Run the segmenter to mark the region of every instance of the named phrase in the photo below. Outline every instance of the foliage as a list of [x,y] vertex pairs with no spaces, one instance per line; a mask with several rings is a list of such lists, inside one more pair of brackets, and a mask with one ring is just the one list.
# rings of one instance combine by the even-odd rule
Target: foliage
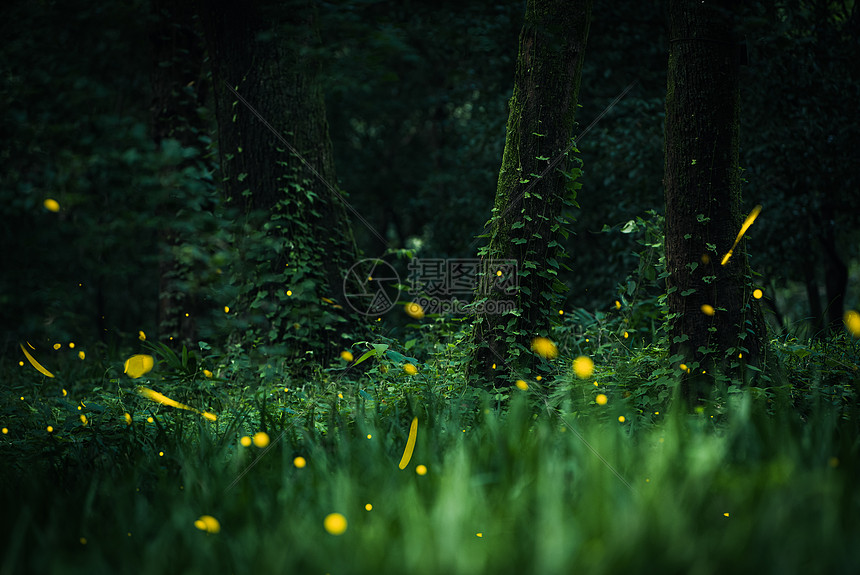
[[744,23],[749,41],[749,66],[743,70],[749,81],[742,81],[742,131],[746,136],[741,159],[747,181],[745,195],[753,204],[762,203],[765,210],[758,232],[750,240],[751,263],[774,293],[770,301],[774,325],[794,332],[808,322],[811,334],[819,333],[830,307],[839,318],[843,306],[857,304],[856,279],[836,289],[831,282],[848,282],[847,266],[858,257],[857,178],[853,153],[860,133],[853,119],[860,100],[860,78],[850,62],[860,45],[857,4],[792,1],[751,3]]
[[[467,385],[463,367],[475,351],[467,336],[468,317],[384,318],[366,335],[344,332],[342,309],[321,300],[311,281],[324,255],[290,260],[291,243],[267,232],[290,225],[294,242],[303,243],[307,230],[277,210],[259,221],[244,218],[217,197],[213,142],[202,131],[193,147],[151,138],[146,3],[12,3],[3,14],[1,159],[0,381],[1,573],[137,572],[567,572],[574,565],[587,572],[857,572],[860,346],[842,331],[810,340],[797,324],[810,314],[803,287],[817,294],[826,276],[819,263],[829,241],[845,264],[856,266],[856,145],[857,78],[846,62],[856,51],[856,5],[793,0],[751,3],[745,21],[750,61],[744,86],[742,135],[747,197],[766,208],[748,240],[754,268],[761,270],[780,330],[770,343],[777,366],[768,374],[717,375],[711,399],[691,414],[676,399],[686,365],[667,351],[661,204],[663,105],[667,43],[661,10],[626,0],[595,10],[583,76],[580,192],[570,215],[578,224],[562,247],[572,256],[555,324],[547,333],[559,354],[536,361],[519,386],[489,392]],[[367,252],[470,257],[493,200],[523,2],[410,4],[376,0],[319,4],[327,97],[337,163],[351,202],[386,237],[387,247],[360,237]],[[160,263],[165,249],[178,264],[177,287],[200,302],[197,324],[200,340],[183,345],[158,341],[155,332]],[[152,355],[154,368],[136,380],[123,371],[130,354]],[[404,471],[398,469],[413,417],[419,420],[414,456]],[[341,536],[325,531],[324,519],[341,512],[349,523]],[[26,344],[54,378],[35,372],[18,346]],[[317,359],[334,341],[343,354],[325,365]],[[138,388],[146,387],[189,409],[148,399]],[[581,356],[595,363],[586,380],[572,366]],[[600,113],[634,80],[639,82],[603,117]],[[166,223],[179,235],[172,245],[159,239]],[[853,307],[858,295],[850,283],[844,302]]]
[[408,5],[387,1],[352,3],[346,10],[340,4],[324,4],[320,14],[328,81],[325,90],[335,157],[344,186],[361,206],[370,225],[384,237],[388,245],[380,245],[365,228],[355,226],[359,246],[375,257],[387,247],[422,248],[422,257],[474,257],[473,236],[478,234],[492,204],[507,119],[506,104],[510,96],[517,42],[525,3],[518,1],[493,4],[450,2]]
[[[158,267],[165,246],[157,239],[166,222],[180,229],[182,242],[169,248],[183,264],[179,287],[201,302],[202,339],[214,339],[211,322],[236,293],[212,275],[225,268],[217,221],[236,217],[213,203],[212,144],[204,133],[195,149],[178,146],[154,147],[149,131],[151,95],[147,46],[148,4],[136,1],[103,8],[80,2],[54,4],[14,2],[7,9],[0,57],[7,78],[0,93],[4,106],[0,207],[4,273],[0,274],[3,349],[14,349],[18,336],[35,338],[47,322],[70,337],[132,340],[139,329],[154,334]],[[386,1],[319,4],[326,99],[338,173],[351,202],[393,248],[413,248],[420,257],[470,257],[492,204],[504,136],[516,44],[525,6],[520,0],[498,4],[454,3],[408,6]],[[742,87],[741,165],[745,168],[745,197],[765,208],[747,242],[753,268],[762,273],[774,324],[798,334],[811,312],[806,288],[818,295],[825,281],[825,240],[851,272],[844,304],[857,307],[854,189],[851,157],[858,83],[848,62],[858,39],[842,5],[788,0],[750,3],[744,16],[749,61]],[[564,308],[604,309],[613,303],[616,285],[635,264],[633,235],[598,233],[607,222],[615,229],[651,210],[661,211],[663,106],[667,49],[664,10],[625,0],[594,11],[583,73],[578,146],[584,162],[576,232],[565,244],[573,268],[558,275],[568,287]],[[385,251],[362,226],[354,225],[360,245],[371,256]],[[178,203],[177,217],[157,213],[168,201]],[[47,197],[59,201],[59,214],[42,207]],[[634,81],[632,89],[607,111],[607,107]],[[190,163],[194,169],[172,173],[170,168]]]
[[[343,342],[358,335],[345,327],[350,311],[342,300],[338,302],[326,297],[327,293],[322,291],[325,280],[322,273],[322,262],[328,255],[312,248],[314,236],[301,228],[308,225],[278,209],[271,216],[258,214],[245,218],[238,217],[225,231],[226,235],[223,265],[226,275],[218,293],[218,300],[226,304],[225,313],[210,336],[217,342],[225,335],[229,338],[229,351],[238,356],[248,356],[259,365],[277,363],[276,369],[298,371],[313,363],[321,363]],[[293,192],[297,195],[306,192],[297,185]]]
[[[485,371],[488,362],[496,369],[496,362],[505,364],[492,383],[499,388],[511,385],[512,373],[518,377],[528,377],[533,369],[540,373],[544,364],[534,365],[527,345],[536,335],[541,335],[558,321],[555,311],[559,308],[567,287],[558,279],[561,271],[569,268],[565,242],[572,234],[572,211],[578,208],[577,197],[581,188],[582,162],[572,141],[567,149],[570,162],[565,171],[558,167],[561,177],[561,189],[555,190],[549,185],[537,191],[525,188],[521,197],[507,202],[508,197],[520,192],[514,175],[510,188],[499,192],[491,220],[485,225],[489,232],[480,236],[489,238],[489,244],[479,248],[478,255],[491,261],[512,258],[516,260],[515,278],[517,283],[510,294],[495,289],[485,294],[480,292],[473,305],[502,304],[511,299],[515,305],[499,314],[485,312],[477,315],[473,324],[475,347],[478,351],[473,371]],[[481,269],[481,285],[493,285],[493,270]],[[518,169],[508,168],[508,174],[518,174]],[[540,194],[557,194],[557,198],[544,197]],[[519,154],[518,148],[518,144],[510,153]],[[541,162],[550,158],[535,158]],[[507,206],[516,207],[512,212]]]
[[[846,375],[857,389],[858,342],[839,337],[827,344],[787,341],[778,345],[795,374],[767,390],[727,388],[698,414],[671,406],[680,376],[659,346],[626,347],[615,341],[625,313],[587,325],[588,342],[578,349],[564,346],[553,383],[529,382],[528,390],[511,389],[511,400],[501,410],[491,397],[450,379],[450,323],[442,319],[418,328],[409,350],[383,338],[354,345],[354,359],[300,380],[276,371],[255,379],[208,349],[175,353],[162,344],[141,343],[139,350],[156,356],[156,369],[135,381],[122,374],[121,362],[80,361],[71,350],[35,351],[56,373],[56,379],[43,378],[26,364],[2,375],[11,385],[0,402],[0,460],[9,483],[2,496],[7,515],[3,528],[5,568],[33,572],[117,571],[132,565],[141,573],[178,569],[188,573],[227,568],[237,573],[290,569],[309,571],[465,573],[534,569],[555,573],[574,563],[591,572],[640,571],[641,556],[649,556],[648,570],[687,571],[697,568],[791,572],[808,563],[833,571],[853,571],[860,565],[851,545],[860,532],[852,488],[858,469],[856,396],[845,389]],[[216,422],[147,400],[133,391],[144,384],[199,408],[218,412]],[[598,386],[570,375],[569,356],[589,352],[595,358]],[[412,416],[419,419],[416,449],[407,469],[397,470]],[[323,519],[336,511],[348,521],[344,535],[327,534]],[[219,532],[207,533],[194,523],[203,515],[214,516]],[[402,370],[406,362],[418,366],[415,376]],[[565,342],[563,326],[555,338]]]
[[[145,29],[139,1],[102,7],[76,1],[59,6],[14,2],[3,21],[5,42],[0,53],[5,80],[0,97],[9,113],[3,120],[4,141],[0,149],[4,168],[0,181],[0,242],[4,247],[3,272],[0,276],[0,304],[4,309],[1,348],[16,346],[18,335],[35,340],[46,334],[64,339],[119,341],[142,329],[154,334],[161,249],[156,237],[169,220],[186,242],[175,247],[177,257],[194,271],[183,279],[190,292],[198,288],[210,271],[199,266],[212,220],[201,210],[212,191],[211,173],[203,152],[210,142],[203,133],[196,147],[184,147],[172,138],[155,145],[149,131],[148,70]],[[50,198],[60,207],[56,213],[43,206]],[[172,206],[168,216],[162,210],[165,205]]]

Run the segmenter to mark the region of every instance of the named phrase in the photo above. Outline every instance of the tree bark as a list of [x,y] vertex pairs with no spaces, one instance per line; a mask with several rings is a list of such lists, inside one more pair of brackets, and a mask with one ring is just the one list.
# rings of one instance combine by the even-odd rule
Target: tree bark
[[[294,338],[300,344],[308,344],[318,361],[327,362],[342,344],[340,334],[359,327],[361,321],[343,310],[343,273],[359,258],[343,202],[331,189],[337,183],[322,91],[319,83],[320,63],[313,55],[320,43],[314,9],[308,1],[235,3],[221,0],[200,7],[212,67],[223,185],[229,202],[251,223],[251,228],[261,226],[273,240],[271,253],[253,254],[263,267],[256,279],[248,278],[254,291],[244,303],[264,312],[266,326],[259,326],[266,340],[273,342]],[[267,123],[308,163],[306,164],[265,124]],[[240,101],[228,87],[235,89],[249,105]],[[306,349],[293,349],[298,357],[305,357]]]
[[[527,373],[535,359],[529,350],[530,339],[547,333],[551,316],[558,313],[558,293],[566,289],[557,278],[567,234],[564,210],[575,198],[575,186],[564,172],[579,169],[570,158],[576,150],[570,148],[592,4],[590,0],[571,2],[563,0],[529,0],[521,33],[505,146],[490,226],[489,245],[481,254],[486,265],[484,286],[494,285],[495,289],[479,294],[478,302],[485,305],[484,311],[478,313],[473,326],[473,339],[477,347],[469,371],[500,385],[511,385],[510,371]],[[493,277],[508,261],[516,262],[515,272],[518,288],[511,290],[500,287]],[[509,300],[514,308],[504,313],[494,313]],[[502,277],[504,281],[512,271],[508,267]]]
[[845,303],[845,296],[847,289],[849,276],[847,266],[841,258],[837,244],[836,226],[834,209],[830,201],[826,197],[822,203],[818,239],[822,249],[823,257],[826,300],[827,300],[826,317],[827,333],[839,333],[844,329],[843,318]]
[[[699,0],[673,0],[669,2],[670,44],[666,106],[665,167],[666,245],[671,354],[681,355],[685,364],[692,369],[692,375],[684,379],[683,391],[692,402],[708,394],[715,370],[729,370],[732,365],[758,364],[763,351],[765,326],[760,306],[752,296],[754,287],[743,241],[735,247],[731,258],[722,266],[723,256],[731,250],[744,219],[741,204],[740,172],[738,163],[739,129],[739,46],[735,30],[735,3],[728,1],[703,3]],[[703,306],[712,306],[714,315],[703,312]]]

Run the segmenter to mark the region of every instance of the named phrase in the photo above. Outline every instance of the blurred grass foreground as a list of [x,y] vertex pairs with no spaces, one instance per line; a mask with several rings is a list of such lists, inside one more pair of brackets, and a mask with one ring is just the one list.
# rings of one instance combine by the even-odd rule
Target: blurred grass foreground
[[419,420],[412,457],[401,470],[412,413],[387,413],[382,402],[354,389],[333,398],[324,431],[284,403],[280,420],[273,394],[220,401],[217,421],[152,402],[123,419],[132,395],[103,391],[102,404],[85,406],[91,417],[49,431],[35,422],[40,408],[27,406],[28,398],[4,397],[2,448],[2,573],[463,573],[860,573],[860,527],[856,421],[822,394],[812,394],[805,414],[753,390],[729,393],[723,405],[690,413],[679,407],[642,416],[622,416],[625,406],[568,403],[565,409],[542,409],[534,390],[515,389],[505,409],[485,399],[450,401],[428,392],[411,409]]

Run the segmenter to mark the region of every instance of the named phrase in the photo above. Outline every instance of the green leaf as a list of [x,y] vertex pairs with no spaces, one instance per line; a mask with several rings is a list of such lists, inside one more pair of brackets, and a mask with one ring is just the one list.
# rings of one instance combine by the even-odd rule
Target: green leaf
[[388,348],[390,346],[387,344],[371,344],[375,351],[377,355],[381,356]]
[[375,349],[373,349],[366,352],[356,360],[353,366],[357,365],[363,362],[369,358],[377,355],[377,353]]

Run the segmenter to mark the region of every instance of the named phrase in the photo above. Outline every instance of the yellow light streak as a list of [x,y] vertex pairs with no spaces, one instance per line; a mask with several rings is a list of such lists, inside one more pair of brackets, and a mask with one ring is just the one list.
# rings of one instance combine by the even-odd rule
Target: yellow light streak
[[412,421],[406,447],[399,465],[400,470],[405,469],[411,459],[417,437],[418,421],[416,416]]
[[[52,373],[45,368],[28,352],[24,346],[19,344],[25,356],[32,366],[38,371],[44,375],[51,378],[55,377]],[[32,347],[28,341],[28,345],[32,348]]]
[[733,253],[733,251],[743,236],[761,212],[762,206],[757,204],[752,210],[745,220],[740,230],[732,247],[725,255],[722,260],[721,265],[726,265]]
[[216,415],[209,412],[202,412],[190,406],[178,402],[172,399],[167,397],[162,394],[144,386],[139,386],[136,391],[141,395],[153,401],[176,408],[191,411],[201,415],[208,420],[214,421],[218,418]]

